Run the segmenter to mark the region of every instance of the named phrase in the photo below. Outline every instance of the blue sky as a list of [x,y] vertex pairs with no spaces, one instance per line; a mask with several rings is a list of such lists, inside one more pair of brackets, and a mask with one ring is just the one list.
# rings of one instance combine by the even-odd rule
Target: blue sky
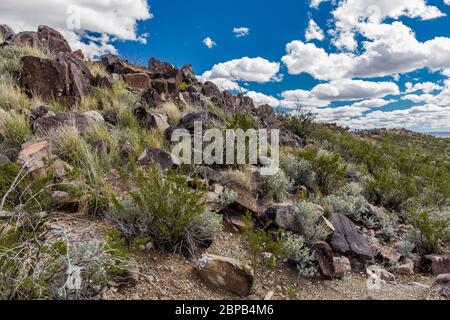
[[[319,121],[335,122],[354,128],[387,127],[404,127],[418,131],[450,131],[450,0],[327,0],[229,1],[129,0],[122,1],[106,0],[96,4],[90,4],[83,0],[68,0],[57,6],[50,0],[39,1],[39,5],[23,0],[4,0],[0,5],[0,22],[9,23],[17,29],[35,28],[39,24],[48,24],[62,31],[68,38],[73,48],[80,48],[92,57],[107,52],[117,53],[132,62],[145,64],[151,56],[180,66],[190,63],[202,81],[211,80],[224,89],[239,90],[252,97],[258,103],[266,102],[289,111],[299,105],[318,114]],[[67,20],[74,7],[79,14],[79,26],[74,29],[68,28]],[[233,28],[245,28],[249,30],[238,37]],[[36,10],[47,14],[36,15]]]

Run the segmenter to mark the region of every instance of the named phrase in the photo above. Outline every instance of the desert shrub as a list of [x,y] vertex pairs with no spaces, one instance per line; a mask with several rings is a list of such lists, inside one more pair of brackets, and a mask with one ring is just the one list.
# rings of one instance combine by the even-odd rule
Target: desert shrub
[[110,214],[111,219],[117,221],[121,231],[129,237],[136,237],[149,236],[159,245],[173,251],[186,254],[194,255],[200,247],[209,245],[212,240],[213,233],[217,231],[215,220],[211,217],[212,213],[205,213],[205,206],[201,195],[197,192],[190,189],[185,178],[172,172],[163,178],[159,168],[151,167],[146,171],[138,169],[131,175],[138,189],[129,192],[123,200],[119,200],[114,195],[112,200],[114,207]]
[[232,203],[237,199],[237,193],[231,190],[225,190],[219,197],[217,201],[217,202],[223,206],[227,206]]
[[243,168],[243,170],[231,170],[223,171],[222,174],[224,181],[236,183],[243,187],[249,191],[251,191],[255,189],[255,184],[253,180],[253,176],[252,171],[246,168]]
[[297,213],[299,217],[302,222],[302,233],[304,237],[307,241],[322,241],[326,239],[331,232],[329,228],[324,223],[323,217],[323,213],[314,204],[303,201],[297,204]]
[[332,195],[327,197],[324,201],[327,206],[331,212],[338,212],[343,214],[349,217],[353,220],[359,222],[364,222],[367,220],[369,212],[369,204],[362,194],[363,188],[359,184],[352,182],[339,189],[336,193]]
[[257,129],[257,124],[255,120],[250,114],[238,112],[230,119],[229,124],[229,128],[232,129],[241,129],[245,131],[249,130],[250,129]]
[[408,201],[417,194],[417,190],[413,178],[402,174],[396,170],[390,169],[381,169],[374,172],[373,178],[368,180],[367,185],[367,189],[371,202],[378,203],[391,210],[399,211],[405,207]]
[[311,165],[307,160],[301,159],[296,159],[290,156],[280,156],[280,167],[294,183],[297,186],[304,186],[313,191],[315,185],[316,176]]
[[248,248],[251,259],[251,264],[254,271],[262,271],[268,268],[273,269],[276,267],[278,262],[284,258],[284,255],[282,243],[277,239],[281,233],[279,232],[274,235],[263,229],[254,229],[252,217],[250,213],[247,213],[244,220],[244,232],[245,242]]
[[27,120],[24,116],[13,111],[13,112],[7,114],[3,122],[0,123],[0,140],[4,146],[9,147],[18,147],[26,141],[32,134],[31,130],[30,125]]
[[172,102],[165,102],[162,107],[155,110],[155,112],[167,115],[170,124],[175,125],[179,124],[180,121],[183,117],[183,112]]
[[450,208],[442,208],[444,209],[420,210],[411,210],[409,218],[410,221],[417,229],[414,239],[414,243],[419,253],[421,254],[440,253],[450,240],[450,235],[448,231],[450,226]]
[[[97,295],[107,286],[113,283],[115,278],[129,267],[129,263],[121,257],[103,241],[94,241],[71,243],[64,241],[46,241],[44,236],[45,230],[36,229],[25,232],[13,227],[11,231],[4,233],[0,236],[0,299],[85,299],[92,298]],[[76,271],[75,266],[80,272],[80,287],[71,287],[71,274]]]
[[396,246],[397,251],[404,257],[408,258],[413,260],[413,261],[417,259],[417,257],[414,253],[414,252],[416,248],[415,242],[417,242],[413,239],[412,239],[410,234],[405,234],[400,240],[400,241]]
[[327,195],[331,194],[336,190],[345,185],[347,181],[346,177],[347,167],[343,161],[339,153],[330,152],[325,150],[317,150],[310,148],[298,150],[299,156],[309,161],[315,173],[317,183],[319,190],[323,195]]
[[379,228],[378,230],[378,234],[382,240],[386,241],[387,242],[395,236],[395,226],[394,222],[391,218],[382,216],[377,218],[377,224]]
[[316,116],[315,114],[309,111],[303,110],[299,107],[295,112],[284,117],[283,120],[285,127],[297,135],[303,138],[308,139],[311,137],[314,126],[314,123]]
[[295,264],[298,272],[301,277],[308,278],[314,277],[317,273],[317,269],[314,264],[315,260],[314,256],[309,249],[305,245],[304,240],[301,235],[296,235],[289,233],[283,234],[280,242],[282,246],[282,250],[284,255],[287,259]]
[[293,183],[286,175],[283,170],[279,170],[276,174],[268,176],[263,176],[263,185],[262,189],[263,198],[267,201],[272,201],[281,202],[287,199],[288,195],[288,191],[293,187]]

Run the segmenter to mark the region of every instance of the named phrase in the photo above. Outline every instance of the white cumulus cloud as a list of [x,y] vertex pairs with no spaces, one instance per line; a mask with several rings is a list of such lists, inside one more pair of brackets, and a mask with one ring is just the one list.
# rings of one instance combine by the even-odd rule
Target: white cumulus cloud
[[[124,1],[110,0],[95,1],[77,0],[56,1],[52,0],[29,1],[25,0],[1,0],[0,5],[0,21],[11,26],[16,32],[23,31],[35,31],[39,25],[45,24],[58,30],[66,36],[73,50],[80,49],[85,50],[87,55],[94,56],[107,52],[117,52],[111,41],[114,40],[142,41],[146,36],[137,34],[137,22],[153,18],[146,0],[128,0]],[[89,40],[83,41],[87,31],[109,36],[109,42]]]
[[305,32],[305,38],[307,42],[316,39],[320,41],[321,41],[324,39],[324,35],[323,31],[312,18],[309,21],[308,27]]
[[235,28],[233,29],[233,33],[235,34],[237,38],[246,36],[250,34],[250,29],[247,27],[238,27],[240,28]]
[[251,97],[257,107],[266,104],[267,104],[273,107],[276,107],[280,105],[280,101],[274,97],[272,96],[266,95],[262,93],[252,91],[246,92],[246,96]]
[[214,47],[215,45],[216,47],[216,42],[214,41],[209,37],[208,37],[203,40],[203,44],[210,49]]

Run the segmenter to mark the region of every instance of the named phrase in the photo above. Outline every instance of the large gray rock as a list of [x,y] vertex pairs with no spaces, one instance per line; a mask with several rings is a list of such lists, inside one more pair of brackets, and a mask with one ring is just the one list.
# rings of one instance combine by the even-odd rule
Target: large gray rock
[[253,284],[253,275],[244,267],[237,260],[229,258],[212,255],[204,255],[197,261],[196,269],[197,273],[202,281],[208,285],[227,291],[234,293],[242,297],[245,297],[249,295]]
[[295,206],[291,203],[277,203],[269,207],[259,218],[261,224],[266,227],[271,227],[276,229],[281,228],[287,231],[290,231],[294,233],[301,233],[301,224],[298,218],[298,212]]
[[373,255],[368,242],[364,236],[356,227],[352,221],[344,215],[339,213],[331,213],[328,219],[333,226],[335,230],[330,237],[330,244],[334,251],[350,258],[353,270],[358,271],[364,271],[369,260],[373,259]]
[[3,24],[1,25],[0,26],[0,38],[4,40],[2,41],[7,41],[12,39],[12,38],[15,34],[15,33],[12,28],[7,25]]

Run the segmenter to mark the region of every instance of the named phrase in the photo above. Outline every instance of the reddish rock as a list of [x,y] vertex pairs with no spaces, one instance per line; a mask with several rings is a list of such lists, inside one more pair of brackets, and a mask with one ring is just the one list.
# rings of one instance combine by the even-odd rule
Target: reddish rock
[[31,172],[35,173],[40,176],[44,176],[46,173],[46,167],[45,163],[50,159],[51,155],[50,146],[47,141],[40,141],[42,142],[28,143],[23,144],[20,152],[16,161],[18,165],[25,168],[27,172]]
[[202,281],[208,285],[230,292],[234,293],[242,297],[245,297],[249,295],[253,284],[253,275],[235,259],[211,255],[204,255],[197,261],[196,269],[197,273]]
[[67,53],[71,53],[72,51],[66,39],[62,35],[62,34],[55,30],[47,26],[42,25],[38,27],[37,34],[44,48],[53,53],[59,53],[57,52]]
[[50,131],[63,127],[73,127],[77,128],[80,132],[84,131],[87,127],[102,125],[103,123],[103,119],[99,113],[94,111],[95,112],[88,112],[83,114],[79,113],[72,112],[62,113],[58,113],[52,116],[48,116],[37,119],[34,123],[34,129],[37,134],[42,135],[47,133]]
[[400,265],[401,266],[396,267],[394,273],[398,275],[413,275],[414,273],[414,263],[412,262],[408,262],[408,263]]
[[139,90],[146,90],[151,88],[151,80],[149,75],[145,73],[133,73],[131,74],[126,74],[123,76],[126,84],[130,89]]
[[333,279],[335,276],[335,267],[333,257],[333,251],[331,247],[325,242],[321,241],[316,242],[312,243],[312,250],[319,266],[322,274],[329,279]]

